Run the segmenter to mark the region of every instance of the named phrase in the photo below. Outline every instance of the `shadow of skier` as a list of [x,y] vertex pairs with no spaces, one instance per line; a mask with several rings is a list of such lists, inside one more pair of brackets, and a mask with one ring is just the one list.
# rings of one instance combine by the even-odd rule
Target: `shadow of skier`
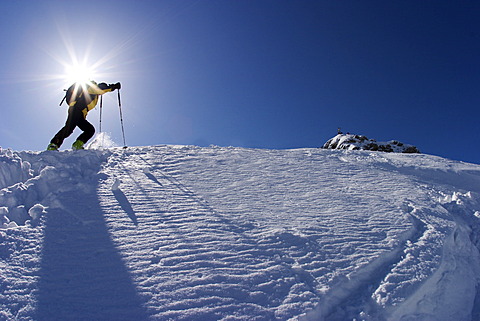
[[[111,239],[103,215],[96,192],[97,181],[92,183],[94,187],[88,192],[78,190],[61,193],[55,196],[57,206],[52,205],[46,214],[44,244],[40,266],[37,298],[38,302],[35,320],[147,320],[147,315],[142,305],[142,301],[118,251]],[[120,192],[115,194],[119,202],[135,223],[136,217],[124,194]]]

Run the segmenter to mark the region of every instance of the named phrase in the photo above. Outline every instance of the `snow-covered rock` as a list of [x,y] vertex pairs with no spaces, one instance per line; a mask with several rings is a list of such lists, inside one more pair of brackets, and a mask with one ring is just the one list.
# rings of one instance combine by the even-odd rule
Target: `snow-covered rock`
[[387,152],[404,153],[421,153],[415,146],[402,143],[398,141],[394,140],[386,142],[378,142],[373,139],[369,139],[365,136],[361,135],[345,134],[339,134],[334,137],[330,139],[324,144],[322,148],[327,149],[359,150],[366,150]]
[[[15,166],[9,161],[0,164],[10,182],[0,192],[0,320],[406,320],[453,320],[468,321],[480,319],[480,166],[421,154],[409,155],[363,151],[312,149],[276,150],[183,146],[154,146],[121,149],[50,152],[11,152],[6,158],[16,160]],[[32,164],[27,173],[19,164]]]

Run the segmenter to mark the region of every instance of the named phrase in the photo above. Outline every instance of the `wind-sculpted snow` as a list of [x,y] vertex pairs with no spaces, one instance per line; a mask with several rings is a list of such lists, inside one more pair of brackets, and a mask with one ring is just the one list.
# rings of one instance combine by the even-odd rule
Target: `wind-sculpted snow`
[[0,215],[3,219],[0,231],[0,320],[426,320],[476,320],[480,318],[480,253],[480,166],[426,155],[389,154],[374,152],[313,149],[277,150],[182,146],[158,146],[100,151],[90,150],[71,152],[2,152],[0,164],[4,185],[0,193]]
[[24,181],[31,177],[32,175],[30,168],[30,163],[23,161],[17,154],[10,150],[3,150],[0,146],[0,188],[4,188],[19,182]]

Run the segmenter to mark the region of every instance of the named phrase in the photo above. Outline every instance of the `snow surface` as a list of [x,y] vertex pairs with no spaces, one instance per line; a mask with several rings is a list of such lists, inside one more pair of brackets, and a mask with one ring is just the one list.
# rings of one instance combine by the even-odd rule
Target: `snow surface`
[[0,320],[480,320],[480,166],[427,155],[316,149],[275,150],[184,146],[154,146],[137,148],[47,152],[17,152],[0,149]]

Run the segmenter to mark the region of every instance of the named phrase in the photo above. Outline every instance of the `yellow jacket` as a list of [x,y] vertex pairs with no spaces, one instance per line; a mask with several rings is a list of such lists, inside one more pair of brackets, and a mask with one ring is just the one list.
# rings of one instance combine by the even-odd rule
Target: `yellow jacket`
[[82,109],[82,111],[85,117],[89,111],[95,107],[98,101],[98,96],[103,94],[114,90],[114,84],[107,85],[106,83],[102,83],[98,84],[94,81],[90,81],[85,83],[76,83],[70,86],[67,92],[65,97],[67,104],[71,107],[76,106]]

